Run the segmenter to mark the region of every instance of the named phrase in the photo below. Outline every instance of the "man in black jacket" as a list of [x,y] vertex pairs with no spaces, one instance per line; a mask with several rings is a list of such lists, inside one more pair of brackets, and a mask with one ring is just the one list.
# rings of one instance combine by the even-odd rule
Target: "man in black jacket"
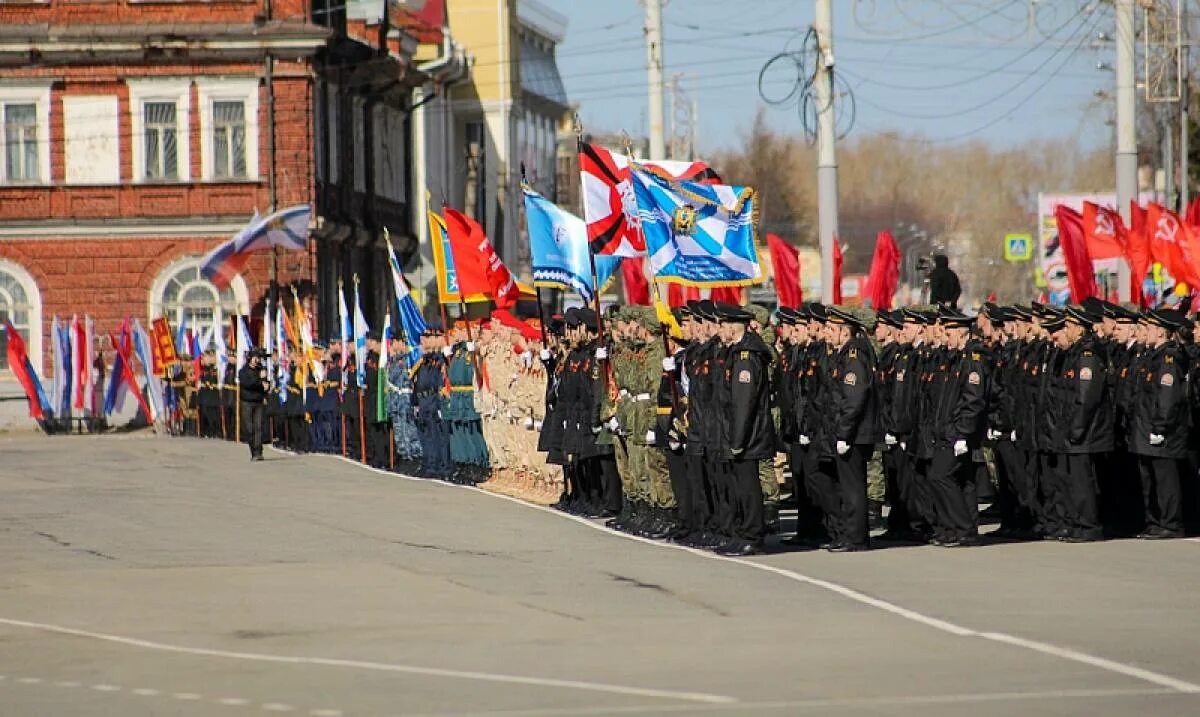
[[831,392],[829,438],[833,443],[839,511],[830,523],[832,541],[828,549],[832,552],[862,551],[868,547],[869,533],[867,514],[867,463],[875,441],[877,428],[877,402],[875,380],[876,361],[872,345],[864,333],[864,327],[855,316],[836,308],[830,308],[827,315],[829,343],[834,350],[830,380]]
[[724,354],[724,372],[718,385],[719,404],[727,408],[718,415],[719,433],[718,447],[724,462],[733,521],[728,524],[728,543],[717,548],[720,555],[745,556],[761,552],[765,526],[762,490],[759,479],[759,460],[774,458],[776,439],[771,410],[770,370],[771,352],[758,334],[747,330],[754,315],[740,307],[720,304],[717,311]]
[[925,418],[931,455],[928,479],[935,515],[934,544],[952,547],[978,544],[978,510],[972,454],[982,443],[986,420],[988,369],[983,345],[968,335],[973,319],[957,312],[943,309],[937,320],[944,331],[944,345],[947,352],[946,368],[935,373],[930,405],[931,413]]
[[938,254],[933,256],[934,268],[929,275],[930,297],[930,303],[952,309],[957,309],[957,303],[961,293],[961,287],[957,274],[948,267],[948,258],[944,255]]
[[245,423],[243,430],[249,445],[252,461],[263,461],[263,432],[265,403],[269,386],[266,369],[262,364],[262,355],[256,350],[249,354],[247,362],[239,372],[238,379],[240,390],[241,412],[242,419]]

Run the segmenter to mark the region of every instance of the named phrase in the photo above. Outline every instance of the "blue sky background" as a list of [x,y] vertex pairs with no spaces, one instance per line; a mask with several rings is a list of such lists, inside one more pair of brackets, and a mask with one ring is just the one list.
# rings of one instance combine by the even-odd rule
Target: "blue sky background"
[[[919,132],[936,141],[984,140],[998,146],[1013,146],[1033,138],[1078,137],[1085,147],[1105,146],[1110,141],[1112,101],[1095,97],[1096,90],[1112,91],[1113,72],[1096,68],[1098,62],[1113,64],[1113,43],[1095,40],[1098,32],[1114,34],[1112,11],[1107,3],[1094,13],[1081,12],[1079,0],[1037,0],[1037,15],[1030,23],[1030,0],[835,0],[834,32],[837,69],[857,98],[856,122],[850,137],[885,131]],[[699,99],[699,143],[702,153],[736,144],[762,105],[757,84],[762,65],[781,51],[799,49],[812,19],[813,0],[670,0],[664,11],[666,73],[689,72],[685,84]],[[540,0],[570,18],[566,39],[558,51],[558,62],[570,99],[580,103],[584,125],[595,131],[627,130],[636,136],[646,133],[646,93],[642,6],[635,0]],[[801,134],[803,127],[796,104],[768,108],[768,124],[780,130]],[[784,95],[796,73],[777,63],[765,78],[768,89]]]

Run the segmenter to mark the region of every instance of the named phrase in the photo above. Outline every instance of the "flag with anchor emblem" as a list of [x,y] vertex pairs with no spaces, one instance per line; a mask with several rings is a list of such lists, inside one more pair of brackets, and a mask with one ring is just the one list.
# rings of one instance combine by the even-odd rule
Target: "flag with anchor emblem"
[[752,188],[671,180],[634,165],[633,182],[642,230],[655,275],[659,281],[699,287],[739,286],[761,283],[763,276],[756,249],[755,194]]

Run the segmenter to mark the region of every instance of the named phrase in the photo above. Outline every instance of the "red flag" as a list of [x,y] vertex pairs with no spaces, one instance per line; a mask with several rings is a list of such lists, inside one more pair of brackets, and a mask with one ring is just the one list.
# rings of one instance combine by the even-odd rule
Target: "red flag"
[[779,305],[783,307],[798,308],[803,300],[799,279],[800,275],[799,250],[773,233],[767,235],[767,243],[771,258],[774,274],[774,281]]
[[133,372],[131,360],[132,344],[131,328],[128,318],[123,322],[120,338],[110,333],[110,339],[119,357],[120,361],[114,361],[114,371],[120,369],[121,375],[113,379],[119,382],[124,382],[129,391],[136,399],[147,421],[153,422],[153,415]]
[[1151,264],[1148,234],[1146,230],[1147,224],[1147,210],[1131,200],[1131,215],[1130,229],[1127,234],[1127,257],[1131,270],[1131,299],[1140,306],[1145,306],[1142,291],[1143,281]]
[[643,260],[640,256],[636,258],[625,258],[621,263],[621,268],[627,304],[632,305],[651,305],[649,284],[643,269]]
[[541,335],[540,330],[532,325],[528,322],[520,320],[505,309],[497,309],[491,313],[492,320],[510,328],[517,330],[525,340],[531,341],[540,339]]
[[74,362],[75,374],[73,378],[73,390],[74,398],[73,407],[80,410],[84,408],[85,397],[91,368],[87,359],[89,348],[85,319],[82,323],[77,317],[73,317],[72,331],[74,332]]
[[1200,287],[1200,244],[1197,243],[1195,233],[1189,229],[1175,213],[1155,203],[1151,203],[1147,209],[1146,232],[1149,238],[1149,248],[1154,261],[1161,263],[1176,280],[1184,282],[1190,287]]
[[864,288],[864,295],[871,303],[871,307],[877,310],[890,310],[899,280],[899,268],[901,257],[901,252],[890,231],[885,230],[878,232],[872,263]]
[[1072,303],[1079,303],[1090,297],[1098,296],[1092,264],[1087,252],[1087,246],[1083,226],[1083,218],[1079,213],[1063,205],[1057,205],[1055,210],[1059,239],[1067,269]]
[[1126,256],[1124,229],[1120,216],[1114,211],[1091,202],[1084,202],[1082,215],[1084,232],[1088,254],[1092,260],[1098,260],[1122,257]]
[[1184,218],[1186,223],[1191,226],[1196,226],[1200,225],[1200,197],[1193,197],[1186,208]]
[[710,296],[711,300],[731,304],[741,304],[742,300],[742,292],[741,287],[715,287],[711,289]]
[[833,301],[835,305],[842,303],[842,295],[841,284],[842,278],[843,256],[837,237],[833,238],[833,289],[832,293]]
[[672,308],[685,305],[689,301],[697,301],[701,299],[700,290],[695,287],[685,286],[673,283],[668,284],[668,294],[667,298],[668,306]]
[[512,276],[497,254],[492,244],[483,229],[476,221],[453,209],[444,206],[444,214],[450,247],[453,255],[460,290],[463,295],[482,294],[492,299],[498,308],[509,308],[517,303],[519,296],[519,290]]

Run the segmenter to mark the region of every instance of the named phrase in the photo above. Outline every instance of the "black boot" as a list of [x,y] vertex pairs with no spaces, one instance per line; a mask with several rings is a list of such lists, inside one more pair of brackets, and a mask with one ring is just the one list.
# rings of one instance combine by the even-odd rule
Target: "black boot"
[[766,534],[778,534],[780,525],[779,503],[764,503],[764,525]]

